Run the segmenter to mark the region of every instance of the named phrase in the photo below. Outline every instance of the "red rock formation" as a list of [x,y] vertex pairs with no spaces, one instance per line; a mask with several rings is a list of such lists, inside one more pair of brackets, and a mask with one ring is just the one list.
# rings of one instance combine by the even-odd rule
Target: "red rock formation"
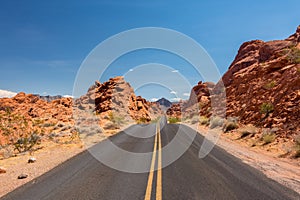
[[89,88],[88,93],[76,101],[76,105],[79,105],[79,108],[86,109],[90,109],[95,111],[104,119],[108,117],[106,117],[110,112],[116,113],[120,116],[130,118],[136,120],[150,121],[152,117],[156,114],[160,113],[157,106],[148,102],[143,98],[134,94],[134,91],[130,84],[125,81],[123,77],[116,77],[108,80],[108,81],[101,84],[100,82],[96,81],[94,85]]
[[[300,122],[300,111],[299,107],[300,99],[300,48],[299,44],[300,32],[300,25],[296,33],[285,40],[272,41],[268,42],[258,41],[246,42],[241,46],[235,59],[223,77],[223,82],[226,87],[227,105],[227,116],[238,116],[242,123],[252,123],[258,126],[269,127],[277,127],[290,133],[294,133],[299,130]],[[263,104],[267,104],[274,108],[267,115],[262,109]]]
[[[228,116],[238,117],[240,121],[245,124],[250,123],[260,127],[277,127],[281,132],[281,137],[287,137],[300,131],[300,111],[299,107],[300,103],[300,25],[295,34],[284,40],[280,40],[265,42],[258,40],[247,42],[241,45],[237,55],[227,71],[222,78],[224,84],[226,88],[226,114]],[[182,110],[187,111],[194,105],[199,103],[200,115],[210,116],[211,99],[214,98],[218,99],[215,94],[217,94],[220,87],[220,82],[216,85],[199,82],[192,90],[189,101],[182,105]],[[178,105],[174,106],[168,110],[168,114],[173,115],[179,110]],[[221,106],[225,101],[220,101]]]

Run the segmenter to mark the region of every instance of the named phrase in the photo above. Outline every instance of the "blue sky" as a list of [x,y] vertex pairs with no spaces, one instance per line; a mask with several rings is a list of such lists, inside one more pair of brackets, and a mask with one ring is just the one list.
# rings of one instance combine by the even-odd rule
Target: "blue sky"
[[[25,1],[0,1],[0,89],[17,92],[48,94],[53,95],[57,94],[68,95],[72,94],[74,81],[79,67],[90,51],[107,38],[120,32],[139,27],[162,27],[176,30],[194,39],[205,48],[216,64],[220,72],[224,73],[234,58],[240,45],[246,41],[255,39],[270,40],[286,38],[294,32],[300,23],[299,0],[289,1],[260,1],[256,0],[248,1],[202,1],[198,0],[192,1],[127,1],[123,0],[113,1],[60,1],[56,0],[48,1],[29,0]],[[122,57],[114,62],[101,81],[107,80],[110,76],[122,75],[143,62],[161,62],[169,65],[183,74],[189,80],[191,85],[195,85],[201,78],[183,61],[161,52],[153,51],[143,51],[134,55],[128,54],[127,58]],[[137,93],[150,99],[165,96],[169,98],[177,98],[173,90],[146,86],[137,90]],[[186,92],[182,89],[180,98],[184,98]]]

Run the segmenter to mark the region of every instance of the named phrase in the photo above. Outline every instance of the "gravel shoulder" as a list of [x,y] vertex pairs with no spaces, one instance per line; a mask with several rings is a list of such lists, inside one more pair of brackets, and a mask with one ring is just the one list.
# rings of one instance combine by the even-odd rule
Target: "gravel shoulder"
[[[249,145],[241,140],[238,141],[229,136],[221,133],[217,145],[219,146],[229,153],[237,157],[247,164],[263,172],[266,176],[295,191],[300,194],[300,163],[299,159],[279,158],[277,154],[273,151],[269,151],[269,152],[264,149],[258,148],[250,148]],[[184,124],[190,127],[197,131],[204,136],[206,135],[208,129],[206,127],[188,124]]]

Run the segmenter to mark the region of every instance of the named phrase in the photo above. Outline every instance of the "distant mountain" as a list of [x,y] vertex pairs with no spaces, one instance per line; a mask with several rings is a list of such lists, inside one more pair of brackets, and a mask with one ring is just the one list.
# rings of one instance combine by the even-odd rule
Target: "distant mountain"
[[168,100],[164,98],[162,98],[156,101],[156,102],[160,104],[162,106],[166,106],[164,107],[168,108],[172,106],[172,102],[171,102]]

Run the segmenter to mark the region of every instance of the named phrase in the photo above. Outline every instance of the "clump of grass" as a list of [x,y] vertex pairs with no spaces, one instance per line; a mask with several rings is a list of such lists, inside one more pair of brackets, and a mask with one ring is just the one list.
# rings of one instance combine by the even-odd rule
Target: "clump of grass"
[[210,118],[210,127],[209,125],[210,129],[212,129],[218,127],[222,127],[224,123],[224,119],[218,116],[214,116]]
[[294,64],[299,64],[300,62],[300,49],[299,49],[295,47],[293,47],[289,48],[287,51],[286,49],[287,54],[287,58],[289,61],[290,62]]
[[273,112],[274,110],[274,108],[273,104],[269,103],[263,103],[260,107],[260,112],[263,114],[265,114],[265,118],[269,116],[269,114]]
[[227,132],[238,128],[238,123],[234,122],[227,122],[224,124],[223,131],[226,133]]
[[111,112],[108,114],[108,118],[115,126],[120,127],[124,122],[124,117],[115,115],[113,112]]
[[195,124],[199,122],[199,118],[198,115],[194,115],[191,119],[191,124]]
[[295,153],[294,157],[297,158],[299,158],[300,156],[300,135],[297,135],[295,138]]
[[275,141],[276,137],[275,131],[271,129],[272,130],[266,129],[265,129],[263,133],[262,138],[261,138],[263,142],[263,145],[266,145],[271,143]]
[[178,117],[169,117],[168,120],[168,122],[174,124],[172,123],[177,123],[181,121]]
[[254,126],[250,124],[251,125],[248,125],[244,127],[239,130],[240,136],[240,138],[243,138],[250,135],[252,136],[257,133],[257,128]]
[[200,116],[199,121],[200,124],[203,125],[208,126],[209,124],[209,118],[208,118],[204,116]]
[[276,81],[272,80],[274,81],[271,81],[264,85],[265,90],[266,89],[270,89],[274,88],[277,84]]
[[137,124],[144,124],[148,122],[148,119],[144,117],[142,117],[137,120],[136,121]]

